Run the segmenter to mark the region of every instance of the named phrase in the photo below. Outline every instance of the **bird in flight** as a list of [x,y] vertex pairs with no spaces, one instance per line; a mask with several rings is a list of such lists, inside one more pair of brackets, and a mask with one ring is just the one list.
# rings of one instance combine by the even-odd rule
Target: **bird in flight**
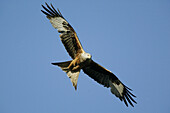
[[80,70],[83,70],[85,74],[86,74],[100,84],[101,84],[105,87],[110,88],[111,93],[115,95],[117,97],[122,101],[124,101],[125,105],[128,106],[128,101],[130,105],[134,107],[133,102],[137,104],[137,102],[131,97],[136,97],[135,95],[131,93],[132,90],[126,86],[110,71],[106,69],[94,61],[93,62],[91,54],[85,52],[81,44],[75,31],[72,26],[68,23],[59,10],[59,9],[56,10],[51,3],[51,8],[46,2],[46,7],[42,5],[42,6],[44,9],[45,10],[41,10],[46,16],[50,21],[50,22],[55,29],[57,29],[60,34],[59,36],[66,50],[73,60],[70,61],[53,63],[51,64],[59,66],[67,75],[70,79],[76,90],[77,88],[77,81],[79,76]]

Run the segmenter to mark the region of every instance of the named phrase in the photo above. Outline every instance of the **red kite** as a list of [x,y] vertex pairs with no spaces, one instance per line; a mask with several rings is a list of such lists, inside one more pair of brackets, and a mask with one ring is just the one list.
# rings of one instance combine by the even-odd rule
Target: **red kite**
[[72,83],[76,90],[77,88],[77,82],[79,75],[81,69],[89,76],[93,79],[100,84],[104,85],[104,87],[111,88],[111,93],[115,95],[117,97],[122,101],[123,100],[127,107],[128,105],[127,100],[130,104],[130,105],[134,107],[134,106],[131,101],[135,102],[133,103],[138,103],[131,97],[137,97],[129,91],[133,91],[132,90],[126,86],[110,71],[101,66],[92,60],[92,56],[84,51],[76,33],[72,26],[68,23],[59,10],[58,11],[54,8],[52,4],[51,3],[51,7],[46,3],[47,8],[42,5],[45,11],[41,10],[46,16],[50,21],[50,22],[55,29],[57,29],[60,34],[61,35],[59,35],[64,46],[68,53],[71,57],[73,60],[65,62],[53,63],[51,64],[59,66],[67,75],[71,80]]

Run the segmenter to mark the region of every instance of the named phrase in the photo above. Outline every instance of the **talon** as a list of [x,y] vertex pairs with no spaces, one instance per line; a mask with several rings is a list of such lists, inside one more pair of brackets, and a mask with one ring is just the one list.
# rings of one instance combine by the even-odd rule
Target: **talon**
[[71,65],[70,65],[66,68],[70,69]]
[[68,68],[69,70],[72,65],[75,66],[76,65],[76,61],[79,59],[78,58],[74,59],[69,65]]
[[75,68],[74,66],[72,70],[76,70],[81,66],[77,65]]

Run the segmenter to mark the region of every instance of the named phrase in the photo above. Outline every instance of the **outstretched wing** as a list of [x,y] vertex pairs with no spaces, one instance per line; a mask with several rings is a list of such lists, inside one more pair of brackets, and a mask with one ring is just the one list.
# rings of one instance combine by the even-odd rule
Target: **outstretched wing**
[[123,100],[127,107],[128,105],[127,100],[130,104],[130,105],[134,107],[134,106],[131,101],[135,102],[133,103],[138,103],[131,97],[137,97],[130,92],[131,90],[132,92],[132,90],[123,84],[112,72],[106,69],[93,61],[91,61],[90,65],[84,68],[83,69],[84,73],[85,73],[91,77],[93,79],[99,83],[103,85],[108,88],[109,87],[111,88],[111,92],[122,101]]
[[41,10],[47,17],[50,21],[53,27],[58,30],[59,33],[61,33],[60,36],[61,40],[70,56],[74,59],[77,55],[83,52],[84,52],[84,51],[78,38],[76,33],[72,27],[65,19],[62,15],[60,11],[58,10],[57,12],[56,10],[51,3],[51,7],[46,3],[47,8],[42,5],[42,7],[43,7],[45,11]]

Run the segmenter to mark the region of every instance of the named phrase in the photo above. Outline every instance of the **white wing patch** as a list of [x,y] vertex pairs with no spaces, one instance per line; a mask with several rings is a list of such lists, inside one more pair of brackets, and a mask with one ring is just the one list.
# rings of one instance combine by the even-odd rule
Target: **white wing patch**
[[67,29],[63,27],[63,23],[67,23],[68,25],[68,22],[61,17],[56,17],[54,18],[50,18],[50,22],[55,29],[58,29],[59,33],[61,31],[67,31]]
[[124,88],[123,84],[121,82],[118,86],[117,84],[113,82],[113,84],[110,80],[109,83],[111,89],[110,89],[113,94],[117,97],[122,97],[123,96],[123,92]]

